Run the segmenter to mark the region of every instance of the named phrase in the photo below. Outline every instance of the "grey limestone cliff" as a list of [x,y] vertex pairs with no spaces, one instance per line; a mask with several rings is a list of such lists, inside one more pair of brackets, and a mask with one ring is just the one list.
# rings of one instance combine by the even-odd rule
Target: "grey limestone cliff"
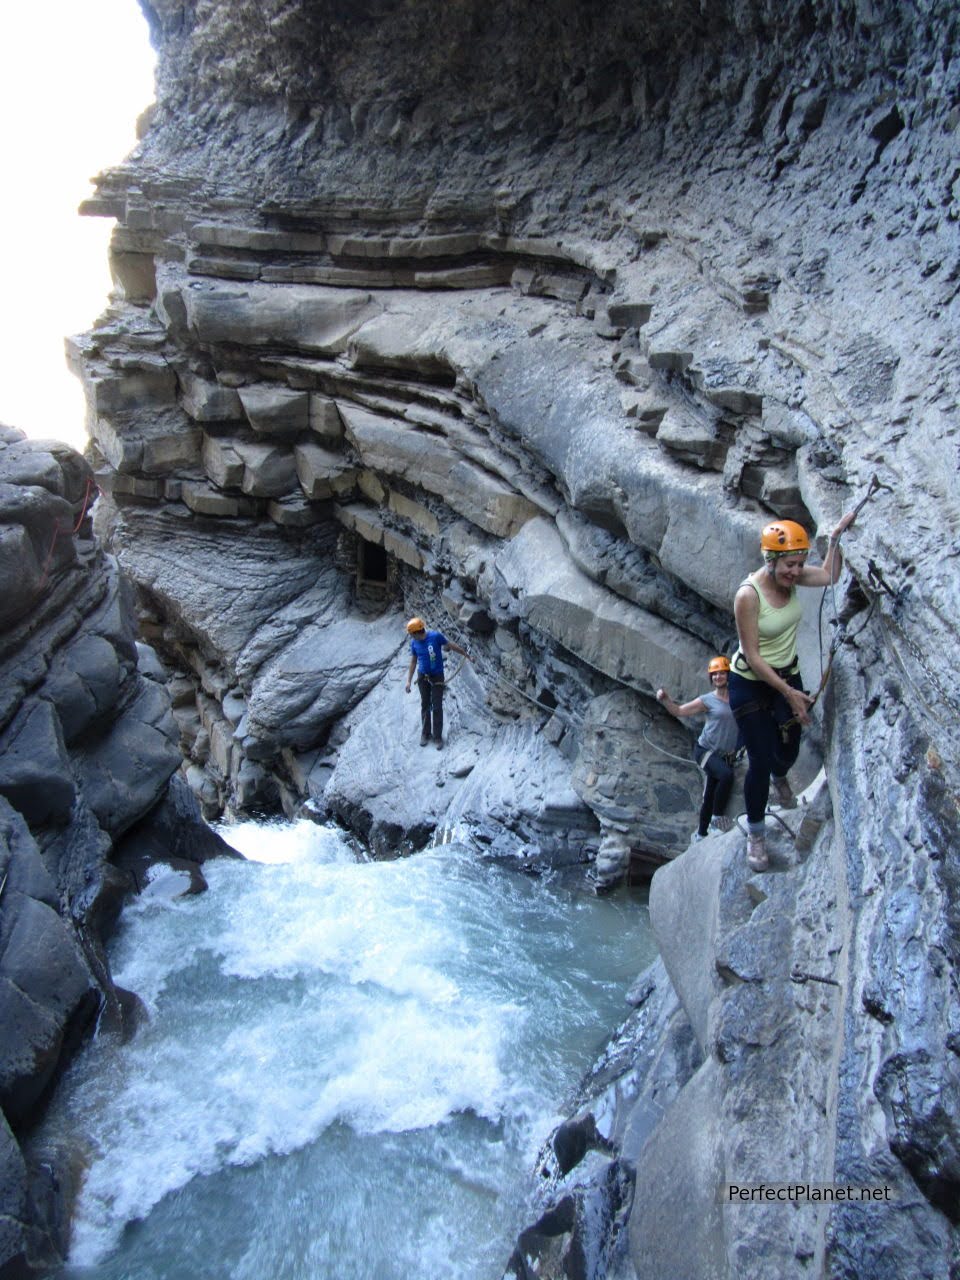
[[[957,296],[960,286],[957,11],[950,3],[617,0],[613,3],[403,0],[142,0],[160,56],[157,99],[129,162],[102,175],[85,212],[113,217],[114,304],[70,352],[87,391],[99,534],[136,588],[141,627],[166,669],[188,780],[207,813],[278,808],[336,814],[387,855],[462,823],[494,854],[519,849],[528,864],[584,868],[601,889],[658,862],[651,902],[664,962],[598,1088],[570,1124],[584,1155],[543,1180],[557,1196],[511,1263],[515,1273],[589,1276],[620,1265],[645,1276],[955,1274],[960,1161],[957,971],[958,700],[951,677],[958,622]],[[836,626],[846,628],[796,782],[816,784],[799,854],[785,831],[774,874],[749,882],[735,834],[685,852],[698,797],[687,737],[654,703],[658,685],[693,697],[710,654],[730,647],[734,588],[755,565],[758,528],[775,513],[821,533],[869,491],[880,484],[844,540],[847,574],[819,623],[811,600],[801,655],[813,686]],[[449,751],[418,763],[416,711],[403,693],[405,617],[418,611],[474,657],[449,685]],[[773,1180],[889,1183],[896,1200],[864,1212],[720,1203],[724,1183]]]

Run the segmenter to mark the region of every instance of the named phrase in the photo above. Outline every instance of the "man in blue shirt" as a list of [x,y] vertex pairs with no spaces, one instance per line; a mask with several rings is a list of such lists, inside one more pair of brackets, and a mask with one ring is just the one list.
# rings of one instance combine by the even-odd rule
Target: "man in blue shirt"
[[422,619],[416,616],[408,622],[406,628],[411,637],[410,644],[411,658],[404,691],[410,692],[413,675],[417,670],[417,682],[421,698],[421,746],[426,746],[432,738],[438,751],[442,746],[443,716],[442,702],[444,689],[443,647],[448,647],[470,661],[468,653],[438,631],[428,631]]

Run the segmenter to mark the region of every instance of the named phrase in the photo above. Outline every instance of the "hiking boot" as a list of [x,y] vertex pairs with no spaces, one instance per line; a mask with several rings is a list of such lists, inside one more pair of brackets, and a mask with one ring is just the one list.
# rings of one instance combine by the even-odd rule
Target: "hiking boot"
[[777,802],[781,808],[788,809],[796,808],[797,802],[787,777],[771,777],[772,786],[777,798]]
[[707,837],[700,834],[699,830],[695,830],[692,834],[690,838],[690,844],[695,843],[701,841]]
[[765,834],[760,832],[749,832],[747,839],[747,859],[749,867],[753,871],[760,872],[766,870],[769,865],[769,860],[766,847]]
[[443,746],[443,740],[440,736],[434,740],[434,744],[437,750],[441,750]]
[[420,742],[420,746],[423,747],[427,746],[430,739],[428,735],[424,733],[421,735]]
[[734,827],[734,820],[728,816],[722,815],[715,815],[711,821],[711,827],[720,832],[728,832]]

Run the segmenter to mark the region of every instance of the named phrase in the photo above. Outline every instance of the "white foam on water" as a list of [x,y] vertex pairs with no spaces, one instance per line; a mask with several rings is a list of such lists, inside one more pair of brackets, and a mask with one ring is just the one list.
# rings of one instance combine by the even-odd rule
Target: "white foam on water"
[[336,827],[314,823],[306,818],[290,822],[282,820],[220,823],[215,828],[225,841],[249,860],[268,863],[289,863],[318,861],[351,862],[356,861]]
[[[142,899],[125,912],[111,958],[117,984],[137,991],[150,1009],[151,1019],[125,1047],[101,1039],[78,1062],[55,1100],[47,1126],[70,1134],[89,1154],[74,1224],[70,1263],[92,1267],[117,1248],[126,1224],[147,1218],[165,1198],[204,1177],[316,1150],[318,1160],[334,1134],[354,1134],[353,1143],[424,1134],[417,1159],[440,1163],[424,1193],[424,1224],[410,1239],[441,1263],[457,1222],[430,1216],[440,1187],[460,1187],[478,1215],[477,1235],[489,1231],[482,1215],[492,1213],[483,1168],[528,1167],[570,1079],[561,1044],[564,1025],[591,1015],[568,1013],[569,1003],[583,1003],[571,954],[569,902],[525,880],[479,866],[456,845],[392,863],[357,863],[336,833],[309,823],[235,826],[226,833],[236,848],[256,851],[257,863],[223,860],[205,865],[208,893],[174,901]],[[262,1242],[249,1244],[249,1258],[260,1257]],[[474,1117],[465,1131],[456,1117]]]
[[233,898],[229,910],[229,923],[217,941],[223,972],[242,978],[287,977],[300,973],[323,973],[354,984],[374,983],[401,994],[411,994],[435,1003],[449,1003],[460,995],[456,984],[442,973],[435,963],[459,945],[446,919],[427,909],[422,897],[412,896],[413,878],[394,873],[394,865],[340,863],[273,867],[244,893]]

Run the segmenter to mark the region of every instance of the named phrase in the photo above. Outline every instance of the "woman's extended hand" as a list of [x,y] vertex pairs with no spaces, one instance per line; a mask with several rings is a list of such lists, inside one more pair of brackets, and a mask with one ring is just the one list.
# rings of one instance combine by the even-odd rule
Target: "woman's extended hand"
[[854,510],[844,514],[839,521],[830,535],[830,541],[835,542],[839,539],[842,533],[854,522],[857,512]]
[[788,686],[788,691],[785,696],[794,715],[801,724],[810,724],[809,710],[813,703],[814,699],[802,690],[798,690]]

